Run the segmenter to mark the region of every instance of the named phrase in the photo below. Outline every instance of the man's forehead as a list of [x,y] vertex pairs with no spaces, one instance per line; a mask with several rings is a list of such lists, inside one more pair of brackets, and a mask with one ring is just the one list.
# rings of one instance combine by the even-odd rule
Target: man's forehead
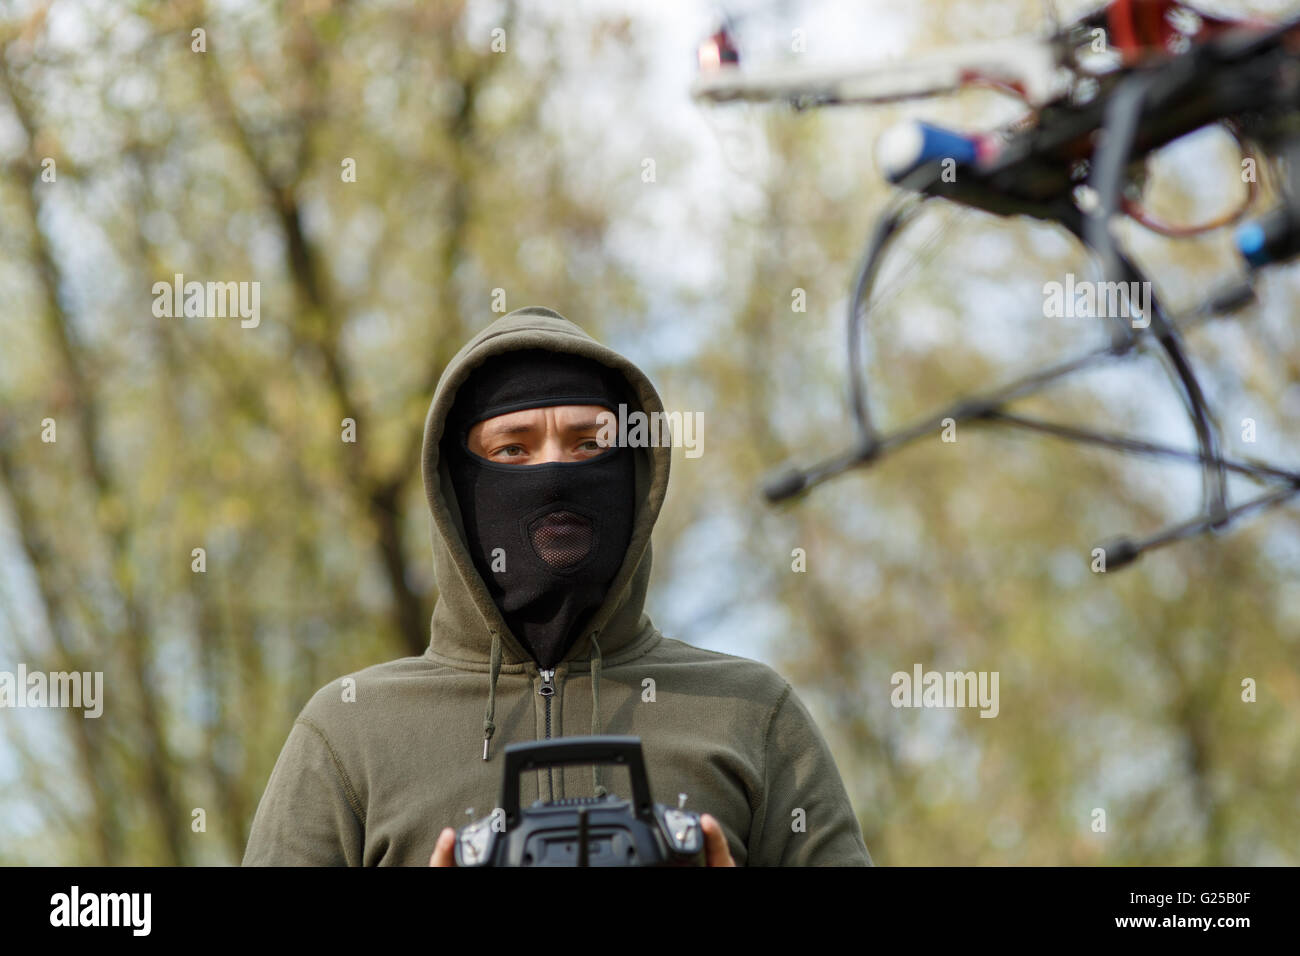
[[549,413],[554,415],[556,421],[561,427],[570,428],[597,427],[607,418],[615,414],[606,407],[595,405],[559,405],[538,407],[513,411],[489,418],[480,423],[485,431],[494,433],[527,431],[542,427]]

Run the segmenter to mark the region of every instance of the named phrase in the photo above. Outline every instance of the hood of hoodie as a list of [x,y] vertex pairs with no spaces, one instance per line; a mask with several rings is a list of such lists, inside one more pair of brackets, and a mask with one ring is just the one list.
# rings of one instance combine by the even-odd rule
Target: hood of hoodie
[[[664,410],[659,395],[645,374],[625,357],[597,342],[578,326],[551,309],[530,306],[504,315],[476,334],[452,359],[440,378],[425,421],[421,472],[431,515],[435,578],[439,591],[432,619],[428,656],[454,666],[461,665],[476,670],[532,662],[532,658],[511,633],[470,556],[451,478],[440,456],[440,440],[458,389],[480,363],[497,354],[524,349],[543,349],[582,356],[612,368],[622,376],[642,411],[649,415]],[[610,654],[633,642],[651,624],[643,609],[651,571],[651,534],[667,490],[671,448],[663,445],[634,448],[636,510],[626,555],[601,604],[564,657],[565,661]]]

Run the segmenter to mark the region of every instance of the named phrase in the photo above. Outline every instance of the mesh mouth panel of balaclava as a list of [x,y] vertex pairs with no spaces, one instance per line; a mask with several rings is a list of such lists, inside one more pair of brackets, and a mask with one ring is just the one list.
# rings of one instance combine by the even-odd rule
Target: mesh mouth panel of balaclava
[[537,555],[552,568],[559,570],[570,568],[578,563],[590,553],[595,543],[595,530],[591,521],[571,511],[557,511],[542,516],[529,525],[529,539]]
[[559,405],[600,405],[615,412],[628,399],[621,377],[612,370],[586,358],[542,350],[524,350],[495,356],[476,369],[458,392],[445,429],[443,448],[462,515],[470,556],[512,633],[543,668],[555,666],[573,644],[583,626],[601,603],[625,556],[630,539],[635,505],[635,470],[631,449],[619,445],[587,460],[517,465],[483,459],[468,450],[467,434],[475,423],[513,410]]

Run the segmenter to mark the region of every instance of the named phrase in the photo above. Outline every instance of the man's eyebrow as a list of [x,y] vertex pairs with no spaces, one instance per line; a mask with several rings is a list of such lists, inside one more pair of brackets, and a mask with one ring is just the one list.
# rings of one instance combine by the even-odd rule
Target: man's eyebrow
[[605,423],[597,417],[591,418],[585,418],[581,421],[563,426],[565,430],[571,431],[599,430]]
[[514,424],[498,423],[492,423],[486,424],[483,430],[483,436],[497,438],[525,434],[536,431],[536,425],[527,422]]

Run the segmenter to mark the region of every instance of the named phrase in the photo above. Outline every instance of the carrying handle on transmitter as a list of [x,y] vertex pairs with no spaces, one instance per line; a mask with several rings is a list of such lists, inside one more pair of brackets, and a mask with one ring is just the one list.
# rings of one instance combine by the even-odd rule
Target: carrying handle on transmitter
[[519,783],[522,772],[570,764],[609,764],[626,766],[630,773],[635,809],[638,815],[646,815],[652,812],[652,801],[643,756],[641,738],[629,735],[574,736],[513,744],[505,747],[505,763],[501,806],[508,820],[518,819],[519,811]]

